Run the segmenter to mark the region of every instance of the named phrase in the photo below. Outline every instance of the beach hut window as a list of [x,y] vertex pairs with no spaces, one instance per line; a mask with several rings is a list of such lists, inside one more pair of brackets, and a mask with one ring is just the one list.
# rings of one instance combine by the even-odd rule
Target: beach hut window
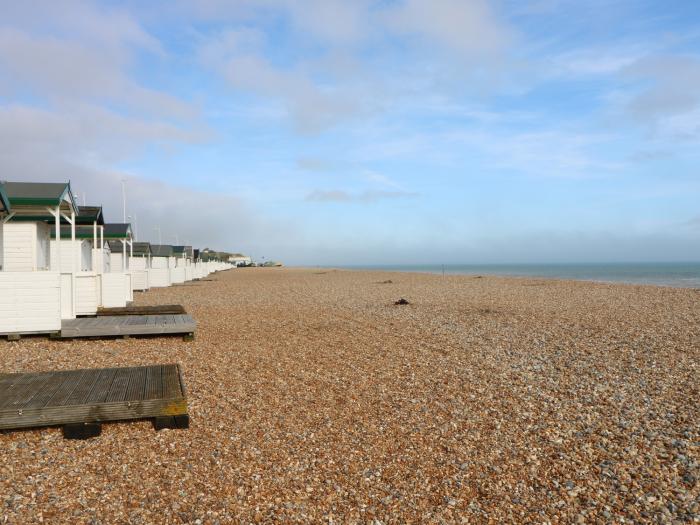
[[48,225],[43,223],[36,223],[37,231],[37,235],[36,250],[37,248],[36,259],[37,263],[36,266],[37,270],[47,270],[50,265],[50,230]]
[[81,267],[82,271],[92,271],[92,254],[91,243],[83,241],[81,244]]

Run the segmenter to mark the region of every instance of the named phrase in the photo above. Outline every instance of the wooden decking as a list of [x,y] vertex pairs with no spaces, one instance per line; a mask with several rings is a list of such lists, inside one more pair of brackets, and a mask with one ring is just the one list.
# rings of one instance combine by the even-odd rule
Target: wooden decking
[[100,422],[153,418],[156,428],[186,428],[188,424],[186,393],[179,365],[170,364],[138,367],[93,369],[15,374],[0,374],[0,429],[18,429],[45,426],[63,425],[66,437],[90,437],[99,434]]
[[60,338],[67,338],[117,336],[146,335],[181,334],[192,338],[197,324],[190,315],[180,314],[174,315],[119,315],[63,320],[60,334]]
[[187,313],[182,305],[175,304],[173,305],[135,306],[112,308],[99,308],[97,312],[97,316],[135,315],[181,315]]

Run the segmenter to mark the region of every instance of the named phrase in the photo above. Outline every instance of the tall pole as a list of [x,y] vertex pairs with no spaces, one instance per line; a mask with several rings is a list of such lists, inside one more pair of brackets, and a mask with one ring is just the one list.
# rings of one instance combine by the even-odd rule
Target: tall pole
[[122,182],[122,187],[123,207],[123,223],[126,223],[126,197],[125,188],[126,180],[122,178],[121,184]]
[[157,230],[158,232],[159,245],[162,245],[162,241],[161,230],[160,226],[156,226],[155,228],[154,226],[154,230]]

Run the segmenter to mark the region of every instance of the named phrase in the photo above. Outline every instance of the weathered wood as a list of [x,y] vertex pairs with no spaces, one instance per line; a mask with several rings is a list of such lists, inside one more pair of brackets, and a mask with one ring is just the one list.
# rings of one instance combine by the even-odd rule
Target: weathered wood
[[61,338],[112,336],[149,335],[176,334],[192,334],[196,329],[196,323],[190,315],[179,314],[175,315],[170,314],[163,315],[104,316],[93,318],[82,318],[62,320]]
[[185,314],[187,313],[182,305],[153,305],[151,306],[132,306],[116,308],[99,308],[97,312],[97,316],[108,316],[131,315],[143,315],[166,314]]
[[[188,413],[183,379],[179,365],[154,365],[145,367],[94,369],[18,374],[0,374],[0,429],[15,429],[42,426],[64,425],[64,432],[78,437],[95,432],[95,428],[71,427],[65,425],[80,425],[110,421],[163,417],[183,416]],[[179,425],[171,428],[184,428],[181,417]]]

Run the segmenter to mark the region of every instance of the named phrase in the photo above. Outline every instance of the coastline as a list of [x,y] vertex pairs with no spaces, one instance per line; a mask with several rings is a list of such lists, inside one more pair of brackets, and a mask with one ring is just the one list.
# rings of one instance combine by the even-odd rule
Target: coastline
[[340,266],[337,268],[355,270],[413,272],[422,273],[460,275],[486,275],[510,277],[552,279],[632,284],[640,284],[684,288],[700,288],[700,262],[683,262],[669,263],[649,262],[647,263],[597,263],[505,264],[450,264],[390,265]]
[[[198,322],[197,339],[191,344],[172,338],[63,342],[31,337],[15,343],[0,341],[0,371],[9,372],[181,362],[193,425],[188,431],[153,431],[149,423],[105,425],[101,438],[84,442],[63,441],[57,428],[0,434],[0,491],[4,494],[3,513],[11,521],[135,521],[165,523],[169,515],[184,522],[271,521],[394,521],[607,522],[621,518],[643,521],[666,515],[671,502],[674,516],[697,516],[700,394],[697,382],[700,357],[700,296],[695,289],[515,277],[447,275],[317,268],[245,268],[214,275],[214,280],[136,294],[136,304],[183,304]],[[410,304],[393,305],[401,297]]]

